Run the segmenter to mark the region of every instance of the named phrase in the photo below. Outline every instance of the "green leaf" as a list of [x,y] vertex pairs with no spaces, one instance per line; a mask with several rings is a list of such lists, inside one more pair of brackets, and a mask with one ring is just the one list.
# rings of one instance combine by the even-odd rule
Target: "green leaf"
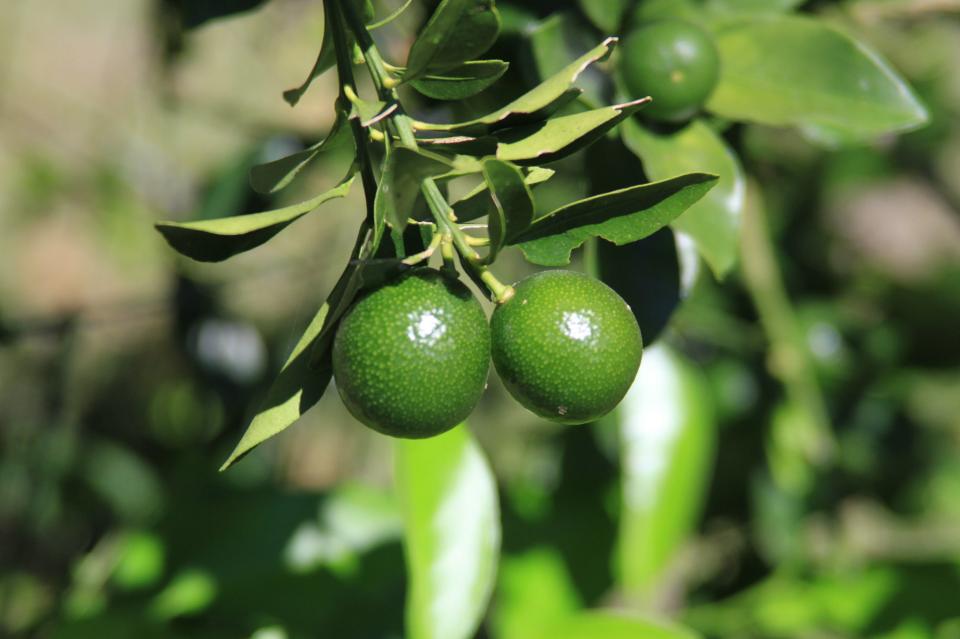
[[579,7],[587,17],[601,32],[610,33],[620,33],[620,26],[627,9],[631,4],[631,0],[578,0]]
[[650,617],[609,612],[590,611],[577,614],[564,618],[545,632],[531,639],[698,639],[700,635],[689,629],[673,623],[659,620]]
[[709,174],[692,173],[663,181],[639,185],[602,194],[568,204],[537,219],[530,228],[515,238],[508,238],[508,244],[518,244],[529,262],[545,266],[561,266],[569,263],[571,252],[591,237],[601,237],[620,246],[648,236],[671,222],[706,194],[717,182],[717,177]]
[[492,263],[508,237],[516,236],[530,225],[533,219],[534,211],[533,197],[520,170],[512,164],[498,160],[491,159],[483,162],[483,174],[494,206],[489,215],[489,228],[490,248],[487,261]]
[[404,80],[408,82],[419,78],[431,71],[444,71],[458,66],[483,54],[496,40],[500,26],[500,19],[493,0],[442,0],[428,22],[411,47]]
[[[305,80],[300,86],[283,91],[283,99],[292,107],[296,105],[308,89],[312,82],[335,64],[336,60],[334,40],[329,11],[324,10],[324,30],[319,53],[313,66]],[[348,41],[353,41],[349,34],[344,34]]]
[[383,173],[375,201],[375,219],[386,220],[396,231],[402,231],[410,218],[414,216],[414,206],[419,196],[421,183],[425,178],[443,174],[451,170],[452,164],[441,156],[418,149],[413,149],[400,145],[391,148],[386,160]]
[[717,33],[717,43],[722,59],[720,80],[707,105],[710,110],[726,118],[753,121],[776,126],[787,125],[823,127],[829,130],[845,131],[862,139],[918,127],[928,120],[927,112],[908,86],[880,56],[859,42],[817,20],[796,16],[776,16],[737,24]]
[[301,170],[311,161],[323,152],[342,148],[347,145],[352,145],[353,139],[345,117],[342,113],[338,113],[332,128],[326,138],[301,151],[279,159],[252,167],[249,174],[250,186],[259,193],[266,194],[274,193],[288,186]]
[[[468,222],[482,217],[490,212],[493,206],[488,190],[488,184],[485,180],[453,204],[454,212],[459,222]],[[524,177],[524,182],[530,187],[550,179],[556,172],[552,170],[540,167],[531,167]]]
[[622,505],[616,557],[620,585],[626,592],[648,596],[681,547],[695,531],[705,500],[715,456],[716,428],[709,386],[699,369],[661,343],[645,350],[641,367],[636,380],[615,412],[620,438],[622,489]]
[[673,228],[690,236],[701,254],[718,278],[724,277],[735,263],[739,247],[739,233],[745,200],[745,177],[736,155],[710,127],[698,120],[675,132],[655,133],[633,119],[625,122],[620,130],[624,144],[642,160],[644,170],[651,179],[663,179],[671,175],[700,170],[719,175],[717,186],[673,223]]
[[374,30],[382,27],[392,22],[405,12],[413,2],[413,0],[405,0],[405,2],[392,12],[383,18],[367,25],[368,30]]
[[573,100],[582,92],[572,86],[585,69],[594,62],[605,60],[617,43],[617,38],[611,37],[606,39],[599,45],[565,67],[559,72],[507,105],[485,116],[464,122],[443,124],[419,123],[418,127],[424,130],[453,131],[465,134],[475,135],[513,126],[541,121],[549,116]]
[[507,71],[509,63],[499,60],[479,60],[468,62],[443,72],[428,74],[411,82],[411,86],[421,93],[431,98],[443,100],[460,100],[474,95],[487,88],[499,79]]
[[[323,365],[317,369],[311,368],[308,362],[310,351],[314,349],[329,312],[329,304],[325,303],[319,310],[294,348],[280,372],[268,391],[263,407],[257,413],[233,451],[219,470],[224,471],[259,444],[289,427],[320,399],[332,377],[332,364],[328,357],[324,358]],[[347,275],[346,271],[341,279]]]
[[275,210],[252,214],[182,223],[172,222],[160,222],[155,225],[170,245],[180,253],[195,260],[209,262],[220,261],[263,244],[290,224],[329,200],[346,196],[354,180],[352,175],[333,189],[304,202]]
[[395,440],[396,488],[404,510],[405,550],[409,580],[407,599],[407,638],[412,639],[467,639],[474,636],[485,612],[492,589],[499,557],[500,525],[496,486],[492,471],[465,424],[434,438],[422,440]]
[[499,143],[496,154],[498,159],[526,164],[542,164],[561,159],[587,146],[649,102],[651,98],[644,98],[632,102],[591,110],[580,113],[552,118],[541,124],[511,129],[502,136],[509,141]]

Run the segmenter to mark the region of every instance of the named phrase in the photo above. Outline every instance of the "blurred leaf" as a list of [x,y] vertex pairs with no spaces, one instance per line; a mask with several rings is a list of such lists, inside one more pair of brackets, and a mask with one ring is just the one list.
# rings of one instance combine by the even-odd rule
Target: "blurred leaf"
[[176,6],[182,13],[182,25],[188,29],[193,29],[209,21],[252,10],[263,4],[267,0],[191,0],[187,2],[177,2]]
[[499,79],[507,71],[509,63],[499,60],[478,60],[468,62],[443,72],[428,74],[411,82],[411,86],[424,95],[435,99],[446,100],[460,100],[474,95],[487,88]]
[[795,16],[781,16],[743,22],[717,33],[717,43],[722,59],[720,80],[707,105],[710,110],[726,118],[751,121],[777,126],[788,125],[824,127],[864,138],[915,128],[927,122],[927,112],[908,86],[881,57],[861,43],[814,19]]
[[541,124],[511,129],[503,134],[504,141],[498,144],[496,154],[498,159],[526,164],[543,164],[561,159],[587,146],[649,102],[649,97],[631,102],[587,111],[580,113],[552,118]]
[[122,590],[137,590],[149,587],[154,584],[162,577],[166,560],[166,552],[162,540],[154,534],[145,532],[130,532],[122,539],[117,562],[112,575],[113,582]]
[[616,34],[620,32],[620,25],[627,9],[632,5],[631,0],[578,0],[578,6],[593,24],[602,32],[610,34]]
[[170,222],[158,222],[156,227],[175,250],[195,260],[208,262],[221,261],[265,243],[287,226],[331,199],[343,197],[348,193],[355,177],[351,176],[333,189],[304,202],[275,210],[252,214],[182,223]]
[[162,512],[165,497],[163,486],[153,467],[129,449],[107,441],[99,441],[92,446],[83,465],[82,476],[95,493],[108,504],[120,520],[131,523],[142,523],[149,522]]
[[501,561],[497,587],[497,594],[491,620],[495,636],[499,639],[528,639],[550,628],[558,620],[569,616],[581,607],[581,602],[560,553],[546,546],[539,546],[516,556],[505,556]]
[[663,344],[645,350],[638,376],[615,413],[621,439],[622,493],[623,502],[617,556],[620,584],[627,593],[649,596],[657,581],[682,545],[696,529],[709,484],[713,463],[716,436],[710,389],[699,369]]
[[249,174],[250,185],[256,191],[263,194],[275,193],[290,184],[299,172],[322,152],[339,149],[353,144],[353,137],[343,113],[338,112],[337,117],[327,137],[313,145],[301,151],[279,159],[252,167]]
[[395,440],[396,485],[404,511],[405,547],[410,582],[407,603],[408,639],[466,639],[473,637],[484,614],[492,589],[499,557],[500,523],[495,480],[484,457],[465,424],[443,434],[426,440]]
[[[489,213],[493,205],[488,193],[488,184],[485,180],[453,204],[454,212],[459,222],[468,222],[480,218]],[[530,167],[523,179],[527,186],[532,186],[547,181],[556,173],[552,170],[540,167]]]
[[697,639],[700,635],[679,625],[646,617],[609,612],[591,611],[581,613],[559,620],[548,631],[535,636],[531,639]]
[[580,95],[580,89],[570,88],[583,71],[592,63],[606,59],[617,42],[617,38],[608,38],[599,45],[568,65],[564,69],[505,106],[485,116],[464,122],[443,124],[421,123],[418,127],[424,130],[451,131],[473,135],[513,126],[541,121]]
[[565,205],[539,218],[523,234],[507,240],[511,244],[519,244],[527,260],[545,266],[559,266],[569,263],[570,253],[591,237],[601,237],[616,244],[626,244],[648,236],[672,221],[709,191],[717,182],[716,176],[699,173],[693,173],[658,182],[643,184],[598,195]]
[[493,0],[442,0],[410,49],[404,81],[409,82],[419,78],[431,71],[443,71],[456,67],[481,55],[495,42],[500,28],[500,19]]
[[397,145],[389,150],[375,202],[375,219],[389,223],[394,230],[401,231],[405,228],[409,219],[415,215],[414,206],[420,194],[421,184],[425,178],[442,174],[451,170],[451,163],[443,157],[429,152]]
[[645,172],[652,179],[659,179],[689,171],[703,171],[716,174],[719,178],[717,185],[708,194],[672,223],[674,229],[687,234],[692,238],[698,250],[718,278],[724,277],[735,264],[739,248],[739,231],[745,199],[745,178],[736,155],[710,127],[698,120],[673,133],[660,134],[649,130],[634,119],[630,119],[620,128],[624,144],[642,160]]
[[161,619],[170,619],[183,616],[198,614],[207,608],[215,600],[218,589],[217,583],[209,573],[196,569],[190,569],[183,571],[175,576],[167,587],[157,594],[150,605],[149,611],[152,616]]
[[367,25],[368,29],[371,31],[384,26],[392,22],[399,17],[410,7],[414,0],[405,0],[399,7],[385,17]]
[[498,160],[491,159],[483,163],[483,174],[494,206],[489,215],[489,225],[490,251],[486,261],[492,263],[508,237],[514,237],[524,230],[531,224],[534,214],[534,205],[533,198],[520,170],[512,164]]

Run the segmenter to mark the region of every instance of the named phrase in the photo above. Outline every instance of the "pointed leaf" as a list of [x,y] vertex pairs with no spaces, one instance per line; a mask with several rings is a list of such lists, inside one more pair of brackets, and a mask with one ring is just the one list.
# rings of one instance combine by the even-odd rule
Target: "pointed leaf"
[[446,100],[460,100],[474,95],[487,88],[499,79],[506,72],[509,63],[499,60],[479,60],[465,63],[446,71],[429,74],[411,82],[411,86],[424,95],[435,99]]
[[500,19],[493,0],[442,0],[428,22],[411,47],[404,80],[408,82],[419,78],[431,71],[443,71],[458,66],[483,54],[495,42],[500,26]]
[[621,23],[626,11],[632,4],[631,0],[578,0],[578,5],[591,22],[602,32],[609,33],[616,33],[620,32]]
[[489,216],[489,228],[490,248],[487,262],[492,263],[508,237],[516,236],[530,225],[533,219],[534,211],[533,197],[520,170],[512,164],[498,160],[486,160],[483,165],[483,173],[494,207]]
[[[334,65],[336,61],[335,48],[332,27],[330,20],[330,11],[324,10],[324,30],[320,50],[313,66],[303,83],[299,86],[282,92],[284,100],[292,107],[297,104],[314,80]],[[348,39],[352,40],[348,34],[344,34]]]
[[701,121],[695,121],[680,130],[670,133],[655,133],[632,119],[623,123],[620,130],[624,144],[642,160],[645,173],[652,179],[661,179],[680,173],[699,170],[719,175],[717,186],[673,223],[673,228],[690,236],[699,252],[718,278],[724,277],[734,265],[739,249],[739,233],[745,200],[745,177],[736,155],[711,128]]
[[377,193],[375,204],[375,216],[389,223],[395,230],[402,231],[410,218],[414,215],[413,207],[420,193],[420,185],[425,178],[446,173],[451,169],[452,164],[441,156],[418,149],[412,149],[399,145],[391,149],[386,160],[382,178]]
[[[493,206],[488,190],[488,184],[485,180],[453,204],[454,212],[459,222],[468,222],[482,217],[488,214]],[[527,186],[533,186],[549,179],[556,173],[552,170],[540,167],[531,167],[523,178]]]
[[508,127],[541,121],[577,97],[580,93],[579,89],[572,88],[573,84],[585,69],[592,63],[606,59],[617,42],[617,38],[610,36],[599,45],[565,67],[559,72],[507,105],[485,116],[464,122],[445,124],[421,123],[417,126],[423,130],[452,131],[467,134],[480,134]]
[[915,128],[927,122],[927,112],[908,86],[882,58],[864,45],[818,20],[796,16],[774,16],[736,24],[717,33],[717,43],[722,60],[720,80],[707,105],[710,110],[724,117],[776,125],[819,126],[864,138]]
[[266,242],[290,224],[331,199],[343,197],[348,193],[354,178],[352,176],[333,189],[304,202],[275,210],[246,215],[184,223],[170,222],[158,222],[156,227],[172,247],[182,254],[195,260],[208,262],[221,261],[239,253],[252,249]]
[[464,424],[434,438],[422,440],[396,440],[395,449],[396,489],[402,502],[405,533],[405,552],[410,583],[407,598],[407,636],[411,639],[468,639],[474,636],[486,609],[493,585],[499,557],[500,527],[496,485],[490,468],[482,452]]
[[338,149],[354,142],[344,115],[338,112],[336,121],[325,139],[301,151],[279,159],[251,167],[249,179],[252,188],[259,193],[266,194],[274,193],[289,185],[300,171],[311,161],[323,152]]
[[512,129],[502,134],[511,141],[499,143],[496,154],[498,159],[525,164],[541,164],[561,159],[587,146],[649,102],[651,98],[644,98],[632,102],[550,119],[539,125]]
[[692,173],[663,181],[639,185],[602,194],[571,203],[537,219],[528,229],[515,238],[508,238],[508,244],[518,244],[529,262],[545,266],[561,266],[569,263],[571,252],[591,237],[601,237],[620,246],[648,236],[671,222],[706,194],[718,182],[715,175]]
[[716,429],[709,386],[700,371],[691,363],[662,343],[645,350],[641,367],[636,380],[615,413],[621,440],[622,505],[616,558],[620,585],[628,594],[648,596],[682,546],[696,530],[709,483],[715,452]]

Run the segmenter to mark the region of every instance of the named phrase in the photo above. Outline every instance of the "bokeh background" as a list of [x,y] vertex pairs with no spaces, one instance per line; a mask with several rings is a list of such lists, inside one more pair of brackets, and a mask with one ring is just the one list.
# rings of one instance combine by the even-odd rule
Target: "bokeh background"
[[[265,210],[329,188],[343,175],[346,157],[325,157],[272,202],[249,190],[248,167],[315,142],[332,124],[335,75],[322,76],[294,110],[279,97],[302,81],[315,57],[324,22],[320,1],[3,0],[0,14],[0,637],[402,637],[405,588],[399,509],[391,490],[391,444],[352,420],[331,391],[298,424],[224,473],[217,473],[302,328],[329,291],[348,255],[363,204],[360,189],[303,220],[268,245],[215,266],[180,259],[152,228],[155,221],[196,219]],[[826,149],[793,131],[741,124],[724,131],[764,196],[766,225],[789,304],[784,307],[815,370],[812,391],[830,415],[828,433],[807,429],[785,403],[775,330],[758,318],[756,287],[741,269],[719,283],[704,269],[659,339],[692,364],[700,380],[689,401],[710,407],[711,454],[705,495],[697,496],[696,531],[637,603],[615,587],[621,463],[610,428],[559,428],[536,419],[511,402],[495,378],[470,424],[499,478],[505,552],[491,609],[479,637],[523,637],[528,624],[584,606],[637,606],[676,618],[712,637],[960,637],[960,48],[960,4],[949,2],[859,0],[804,5],[880,50],[918,91],[933,116],[927,128],[865,145]],[[524,36],[555,11],[580,19],[576,4],[500,0],[505,30],[492,55],[512,61],[504,86],[468,104],[480,110],[535,83],[538,75]],[[583,196],[591,188],[581,154],[537,194],[545,206]],[[400,62],[427,9],[417,2],[400,20],[376,34],[387,55]],[[679,275],[651,268],[637,278],[655,310]],[[509,280],[527,272],[518,256],[507,254],[498,270]],[[651,252],[670,256],[672,239],[668,230],[650,240]],[[830,450],[830,464],[809,463],[820,445]],[[213,19],[228,4],[239,11]]]

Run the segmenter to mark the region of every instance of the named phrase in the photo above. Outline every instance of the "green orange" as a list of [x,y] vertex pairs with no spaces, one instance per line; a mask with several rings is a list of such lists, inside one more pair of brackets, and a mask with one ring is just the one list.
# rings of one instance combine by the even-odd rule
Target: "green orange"
[[650,95],[654,100],[644,109],[643,114],[656,119],[674,121],[686,119],[694,115],[712,93],[719,76],[719,55],[711,36],[695,25],[684,21],[664,19],[642,25],[629,33],[623,41],[619,65],[619,74],[625,89],[634,99]]
[[489,324],[479,303],[462,283],[433,269],[420,268],[362,297],[345,315],[335,335],[332,355],[335,381],[342,400],[354,417],[376,431],[396,437],[421,438],[440,434],[461,422],[470,414],[483,392],[489,368],[490,338]]
[[540,272],[516,284],[514,296],[495,310],[491,320],[492,356],[498,374],[513,397],[532,412],[549,420],[567,424],[585,423],[605,415],[621,401],[635,378],[642,355],[642,340],[637,322],[629,307],[619,295],[600,281],[580,273],[557,270]]

